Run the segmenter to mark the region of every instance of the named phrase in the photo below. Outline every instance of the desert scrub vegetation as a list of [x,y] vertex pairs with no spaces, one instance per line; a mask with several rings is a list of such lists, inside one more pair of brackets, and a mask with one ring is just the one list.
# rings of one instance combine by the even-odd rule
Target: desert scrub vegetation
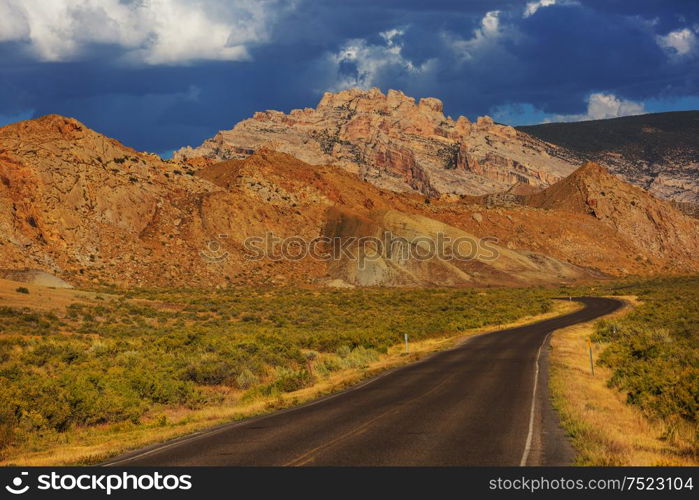
[[183,414],[192,409],[296,391],[341,370],[365,368],[408,334],[412,341],[449,335],[473,328],[502,324],[551,310],[550,289],[429,290],[378,290],[229,289],[225,290],[142,290],[125,292],[113,299],[71,304],[63,313],[48,313],[0,307],[0,458],[61,443],[71,430],[91,428],[110,430],[167,424],[164,412],[170,410]]
[[618,320],[598,322],[593,340],[606,343],[599,362],[613,370],[609,385],[624,392],[628,403],[637,406],[649,417],[666,421],[672,430],[681,422],[689,423],[697,432],[697,414],[699,410],[699,277],[651,281],[626,287],[616,293],[633,293],[643,302],[629,314]]
[[[576,463],[580,465],[619,466],[696,465],[699,461],[696,411],[699,394],[696,378],[699,374],[697,341],[699,305],[699,279],[691,277],[639,281],[635,280],[564,290],[561,295],[621,295],[633,305],[600,320],[563,329],[553,335],[549,384],[555,406],[577,452]],[[593,353],[597,361],[594,375],[590,374],[587,338],[594,340]]]

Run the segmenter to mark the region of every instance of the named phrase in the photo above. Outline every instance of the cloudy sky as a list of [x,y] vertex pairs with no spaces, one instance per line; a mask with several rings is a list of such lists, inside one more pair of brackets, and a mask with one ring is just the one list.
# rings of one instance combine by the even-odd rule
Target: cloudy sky
[[414,97],[433,96],[443,99],[447,115],[475,117],[486,113],[505,123],[518,124],[603,118],[650,112],[699,108],[699,0],[77,0],[0,0],[0,125],[53,112],[75,117],[97,130],[138,149],[166,153],[185,144],[193,145],[259,110],[314,106],[324,91],[355,87],[397,88]]

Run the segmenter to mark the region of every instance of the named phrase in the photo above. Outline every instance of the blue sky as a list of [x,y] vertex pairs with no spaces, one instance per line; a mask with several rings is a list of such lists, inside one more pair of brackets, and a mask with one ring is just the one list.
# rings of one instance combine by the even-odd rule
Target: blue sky
[[399,89],[414,97],[433,96],[443,99],[446,113],[454,117],[489,114],[499,121],[516,124],[592,119],[671,110],[699,109],[699,0],[429,0],[35,0],[0,0],[0,124],[52,113],[66,114],[137,149],[165,153],[186,144],[194,145],[260,110],[315,106],[323,92],[355,86]]

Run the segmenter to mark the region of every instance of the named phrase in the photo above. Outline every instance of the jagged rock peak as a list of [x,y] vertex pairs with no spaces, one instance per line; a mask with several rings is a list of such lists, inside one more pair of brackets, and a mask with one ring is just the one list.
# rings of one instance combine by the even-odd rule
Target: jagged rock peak
[[[385,112],[402,107],[411,110],[416,109],[423,112],[439,114],[444,120],[442,100],[434,97],[425,97],[420,99],[417,104],[415,98],[408,96],[399,90],[389,89],[385,95],[377,86],[367,90],[356,88],[351,88],[334,93],[326,91],[315,110],[321,110],[325,108],[339,108],[346,107],[355,111],[374,112]],[[293,110],[291,114],[303,111],[301,110]],[[459,118],[468,121],[464,116]]]

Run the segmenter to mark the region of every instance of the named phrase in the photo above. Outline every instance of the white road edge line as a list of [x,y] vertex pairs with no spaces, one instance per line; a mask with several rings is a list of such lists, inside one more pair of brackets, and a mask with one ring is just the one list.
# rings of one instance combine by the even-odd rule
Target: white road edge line
[[531,449],[533,435],[536,403],[536,398],[540,366],[539,359],[540,361],[540,356],[543,346],[547,344],[550,337],[553,332],[550,332],[544,339],[537,352],[532,395],[528,433],[522,457],[520,462],[520,466],[526,466]]

